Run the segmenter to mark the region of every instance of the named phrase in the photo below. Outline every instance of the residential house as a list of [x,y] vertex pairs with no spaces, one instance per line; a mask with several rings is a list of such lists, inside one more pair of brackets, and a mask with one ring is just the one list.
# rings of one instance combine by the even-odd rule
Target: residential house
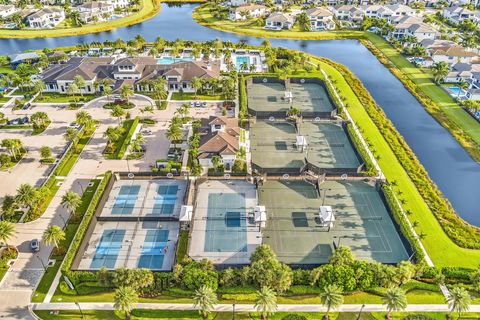
[[18,11],[14,5],[0,5],[0,16],[1,18],[5,18],[13,14]]
[[416,38],[418,43],[426,39],[435,40],[440,34],[431,26],[429,24],[423,23],[422,19],[418,17],[406,16],[402,16],[394,19],[393,18],[394,30],[389,36],[400,40],[405,37],[412,36]]
[[443,80],[448,83],[457,83],[463,80],[470,82],[472,82],[473,74],[480,72],[480,64],[461,63],[457,63],[452,65],[451,69],[447,76]]
[[27,16],[26,20],[28,24],[31,28],[52,28],[60,23],[65,20],[65,13],[63,9],[54,7],[45,7]]
[[401,4],[397,3],[398,4],[386,5],[385,8],[392,12],[392,17],[411,16],[417,15],[416,14],[416,10],[406,5]]
[[293,15],[286,13],[276,12],[271,13],[266,19],[265,24],[265,29],[277,30],[286,29],[291,29],[293,26],[295,22],[295,18]]
[[229,14],[229,19],[234,21],[239,20],[245,20],[248,18],[257,18],[262,16],[265,15],[266,11],[267,8],[263,5],[253,4],[246,4],[248,5],[244,5],[236,7],[230,9]]
[[213,167],[212,158],[215,156],[220,156],[221,162],[224,166],[225,170],[231,170],[236,159],[237,154],[240,149],[240,145],[239,141],[241,128],[238,125],[238,119],[234,118],[220,117],[211,116],[210,118],[201,120],[200,137],[199,154],[198,156],[199,164],[207,168]]
[[91,22],[97,20],[103,20],[108,17],[112,16],[114,13],[114,4],[104,1],[97,1],[93,2],[89,2],[79,5],[71,9],[77,10],[80,14],[80,19],[86,23]]
[[445,62],[451,65],[459,63],[471,63],[472,60],[478,56],[478,55],[473,52],[465,50],[462,46],[454,44],[456,45],[449,45],[445,46],[433,47],[427,50],[428,56],[432,58],[433,63]]
[[114,8],[115,9],[124,9],[131,5],[131,1],[129,0],[107,0],[107,2],[111,4]]
[[475,12],[472,11],[466,8],[458,6],[454,6],[452,7],[448,7],[444,8],[441,14],[444,17],[454,24],[458,24],[468,19],[475,21],[476,17]]
[[[41,75],[46,87],[46,92],[67,93],[68,87],[74,80],[76,76],[81,76],[85,81],[87,85],[83,88],[79,88],[82,93],[90,93],[103,92],[103,83],[108,83],[115,93],[122,85],[127,84],[133,87],[138,91],[151,91],[150,81],[157,79],[161,77],[167,80],[167,89],[171,91],[177,91],[182,90],[186,92],[193,92],[195,89],[190,85],[191,81],[194,77],[203,79],[218,78],[220,74],[220,67],[217,63],[207,64],[200,62],[186,61],[165,65],[157,64],[157,60],[151,57],[137,57],[117,59],[111,57],[75,57],[63,64],[50,65]],[[101,83],[97,87],[95,83]]]
[[229,0],[230,5],[234,7],[239,6],[246,5],[251,1],[247,0]]
[[335,7],[333,11],[334,15],[337,20],[349,22],[350,24],[355,25],[359,24],[362,22],[365,15],[364,11],[359,8],[359,7],[352,5],[341,5],[336,7]]
[[310,21],[311,30],[314,31],[331,30],[335,29],[335,23],[333,19],[333,15],[332,12],[324,8],[314,8],[306,10],[306,13]]

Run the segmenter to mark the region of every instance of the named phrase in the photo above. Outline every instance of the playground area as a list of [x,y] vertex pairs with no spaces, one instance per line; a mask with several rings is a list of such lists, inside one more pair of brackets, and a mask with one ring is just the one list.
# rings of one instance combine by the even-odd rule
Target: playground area
[[[263,242],[271,246],[281,261],[292,265],[315,265],[327,263],[334,249],[340,245],[344,245],[350,247],[355,257],[359,259],[389,263],[396,263],[408,259],[409,255],[379,193],[374,186],[362,181],[326,181],[320,184],[320,192],[314,185],[302,180],[289,181],[285,180],[268,180],[259,189],[258,195],[260,204],[266,206],[267,216],[266,228],[262,230],[263,236]],[[327,227],[322,223],[319,212],[321,206],[330,206],[334,216],[333,225]]]

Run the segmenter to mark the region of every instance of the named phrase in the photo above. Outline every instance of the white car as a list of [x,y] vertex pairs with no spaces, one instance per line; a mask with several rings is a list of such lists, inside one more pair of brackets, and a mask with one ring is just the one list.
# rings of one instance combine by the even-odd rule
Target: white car
[[68,128],[79,129],[80,127],[81,126],[77,123],[73,122],[69,124],[68,127]]

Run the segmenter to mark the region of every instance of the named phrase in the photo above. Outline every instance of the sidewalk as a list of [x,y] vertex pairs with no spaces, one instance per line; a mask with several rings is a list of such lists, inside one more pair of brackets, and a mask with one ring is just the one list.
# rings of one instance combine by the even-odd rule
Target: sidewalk
[[[181,311],[188,310],[197,310],[192,304],[160,303],[137,303],[134,309],[146,309],[169,310]],[[325,312],[326,308],[320,305],[312,304],[279,304],[276,312]],[[448,305],[442,304],[410,304],[404,312],[449,312]],[[74,303],[37,303],[30,306],[34,310],[78,310],[78,306]],[[79,303],[82,310],[114,310],[113,303]],[[359,312],[363,305],[357,304],[344,304],[339,309],[334,311],[347,312]],[[364,305],[363,312],[386,312],[386,306],[379,304]],[[255,312],[256,310],[253,304],[236,304],[234,309],[238,312]],[[214,306],[214,311],[221,312],[228,312],[233,310],[233,304],[218,304]],[[480,312],[480,305],[472,305],[468,312]]]

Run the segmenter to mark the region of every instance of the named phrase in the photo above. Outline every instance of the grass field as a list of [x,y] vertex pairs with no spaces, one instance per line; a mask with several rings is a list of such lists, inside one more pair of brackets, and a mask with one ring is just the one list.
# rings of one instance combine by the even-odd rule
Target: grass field
[[199,94],[195,95],[194,93],[186,93],[174,92],[172,95],[171,99],[174,100],[195,100],[193,99],[200,100],[223,100],[225,99],[224,95],[221,94],[217,95],[203,95]]
[[362,128],[364,138],[368,139],[375,147],[376,151],[380,157],[378,161],[381,168],[388,180],[396,180],[398,185],[395,189],[396,191],[401,190],[403,198],[408,199],[408,201],[404,206],[405,211],[409,209],[412,213],[409,217],[410,221],[419,221],[416,230],[418,234],[423,233],[426,235],[422,242],[434,263],[437,267],[452,266],[459,266],[472,268],[476,268],[480,259],[480,250],[473,250],[461,248],[455,244],[450,239],[444,232],[437,220],[421,196],[387,142],[373,122],[353,91],[340,73],[340,72],[328,64],[321,62],[322,67],[328,74],[331,79],[336,81],[336,86],[341,90],[341,95],[345,97],[348,104],[348,110],[358,126]]
[[160,0],[141,0],[141,7],[139,11],[131,15],[110,21],[103,22],[92,24],[88,24],[80,27],[48,29],[34,30],[30,29],[20,30],[0,29],[0,38],[44,38],[69,36],[73,36],[83,34],[95,33],[112,30],[120,27],[133,25],[154,17],[160,10]]
[[54,103],[61,103],[82,102],[87,102],[95,98],[96,96],[91,94],[79,95],[73,95],[54,93],[44,93],[41,95],[37,96],[34,102],[43,103],[47,102]]

